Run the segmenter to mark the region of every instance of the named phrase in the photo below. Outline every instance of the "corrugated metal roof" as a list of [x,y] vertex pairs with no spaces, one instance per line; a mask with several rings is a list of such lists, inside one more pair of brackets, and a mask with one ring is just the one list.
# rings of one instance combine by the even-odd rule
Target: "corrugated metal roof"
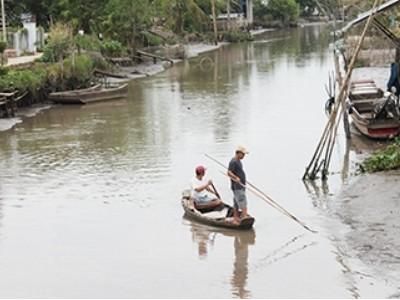
[[368,18],[371,14],[376,13],[378,14],[393,7],[394,6],[400,4],[400,0],[391,0],[386,2],[378,7],[370,10],[361,14],[355,19],[351,21],[339,31],[339,33],[343,33],[350,29],[352,27],[362,22]]

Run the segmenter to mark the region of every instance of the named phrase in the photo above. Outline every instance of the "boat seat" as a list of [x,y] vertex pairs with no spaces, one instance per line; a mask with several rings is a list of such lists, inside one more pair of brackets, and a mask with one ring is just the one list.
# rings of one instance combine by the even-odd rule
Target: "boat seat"
[[228,207],[224,207],[222,210],[216,211],[212,211],[205,213],[201,214],[204,216],[208,218],[217,219],[223,218],[227,217],[229,212],[229,208]]
[[202,207],[198,205],[195,204],[196,209],[203,214],[206,213],[213,211],[219,211],[226,207],[225,206],[224,204],[219,204],[221,205],[214,207],[216,206],[212,207]]

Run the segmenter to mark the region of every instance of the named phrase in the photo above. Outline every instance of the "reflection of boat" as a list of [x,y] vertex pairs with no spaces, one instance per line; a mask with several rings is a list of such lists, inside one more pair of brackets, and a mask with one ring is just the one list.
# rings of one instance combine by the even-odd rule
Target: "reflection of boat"
[[232,290],[233,298],[251,298],[251,293],[247,286],[248,275],[249,271],[248,268],[249,246],[254,245],[256,240],[256,235],[254,229],[243,231],[236,231],[224,229],[216,229],[201,225],[194,222],[190,222],[190,226],[192,234],[192,240],[198,244],[198,254],[200,259],[206,259],[209,248],[213,247],[217,236],[223,237],[234,238],[234,250],[233,273],[230,279]]
[[400,122],[398,114],[398,109],[391,97],[385,98],[381,89],[377,87],[373,80],[364,80],[360,81],[353,81],[350,88],[348,100],[349,106],[349,111],[354,124],[361,133],[371,138],[383,139],[396,137],[400,132]]
[[224,227],[234,229],[241,229],[239,230],[249,229],[253,226],[255,219],[251,216],[247,218],[241,219],[240,223],[238,224],[233,223],[233,208],[227,204],[223,204],[215,208],[206,210],[200,210],[195,207],[193,199],[190,196],[190,191],[184,191],[182,198],[182,205],[186,215],[192,219],[208,225],[220,227]]
[[101,101],[105,101],[123,98],[127,97],[128,91],[128,84],[123,84],[116,87],[103,87],[99,84],[90,88],[59,92],[51,93],[49,95],[49,99],[57,103],[68,104],[84,104]]

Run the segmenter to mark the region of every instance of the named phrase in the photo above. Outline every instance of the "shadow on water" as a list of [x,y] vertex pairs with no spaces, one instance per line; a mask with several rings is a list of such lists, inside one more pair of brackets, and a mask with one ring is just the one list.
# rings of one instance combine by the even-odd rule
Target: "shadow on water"
[[189,223],[191,234],[192,232],[192,240],[198,245],[198,253],[199,259],[205,260],[211,249],[215,246],[215,242],[219,235],[229,238],[233,238],[234,251],[233,272],[230,280],[232,297],[239,298],[252,298],[251,292],[247,287],[247,282],[249,271],[249,246],[255,246],[256,235],[254,230],[237,231],[226,229],[213,228],[193,222],[185,216],[183,218]]

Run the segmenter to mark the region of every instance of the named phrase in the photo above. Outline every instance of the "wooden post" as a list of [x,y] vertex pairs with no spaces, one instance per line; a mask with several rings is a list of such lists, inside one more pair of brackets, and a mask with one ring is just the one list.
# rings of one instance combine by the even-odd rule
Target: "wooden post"
[[211,0],[212,10],[213,21],[214,37],[214,41],[215,45],[218,45],[218,35],[217,26],[216,15],[215,0]]

